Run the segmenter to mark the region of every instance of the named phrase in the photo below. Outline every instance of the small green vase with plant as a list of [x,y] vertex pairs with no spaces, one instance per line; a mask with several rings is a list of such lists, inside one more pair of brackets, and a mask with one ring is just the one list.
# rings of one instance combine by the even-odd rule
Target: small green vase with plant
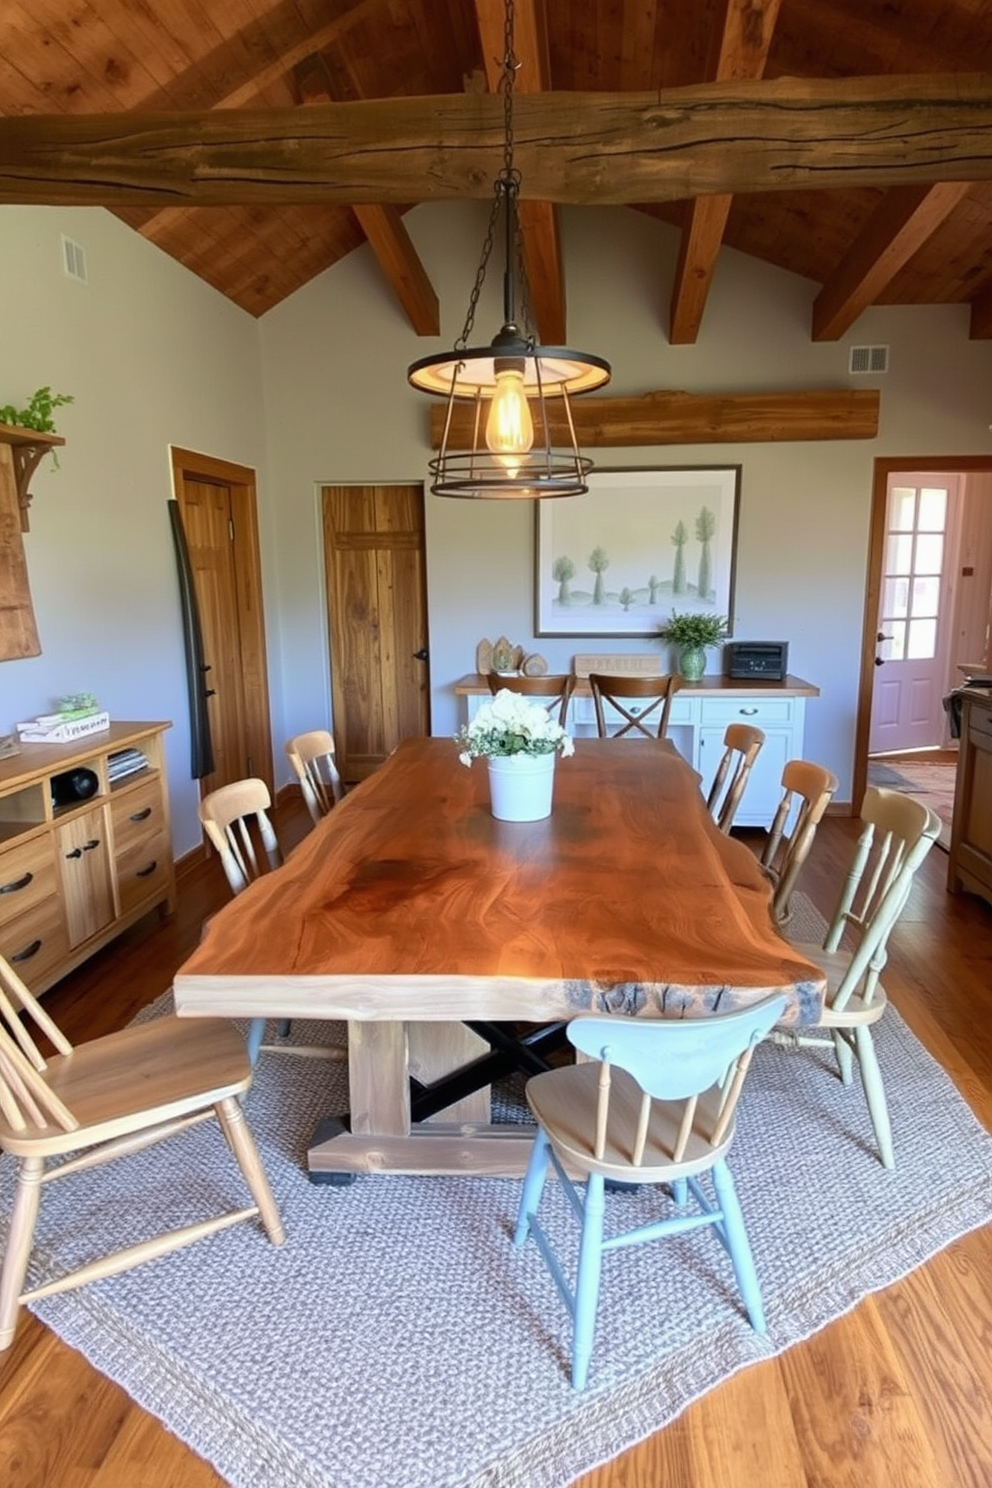
[[706,649],[719,644],[729,633],[729,617],[714,614],[685,612],[680,614],[674,611],[667,621],[663,622],[659,628],[659,638],[677,647],[679,670],[686,681],[697,681],[704,675],[706,663]]

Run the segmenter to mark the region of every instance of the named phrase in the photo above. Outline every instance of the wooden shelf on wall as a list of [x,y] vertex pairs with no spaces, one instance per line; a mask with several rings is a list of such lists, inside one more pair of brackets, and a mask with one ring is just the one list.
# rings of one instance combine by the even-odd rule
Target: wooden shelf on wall
[[29,483],[41,459],[54,447],[66,443],[62,437],[17,426],[0,424],[0,661],[39,655],[41,650],[32,607],[22,533],[28,530]]
[[21,532],[29,530],[30,481],[42,458],[55,447],[64,445],[64,438],[52,433],[45,433],[28,428],[0,423],[0,443],[10,447],[15,486],[20,515],[19,519]]
[[[602,397],[576,398],[571,405],[577,440],[582,447],[596,447],[866,439],[877,436],[880,398],[879,391],[842,389],[778,393],[704,394],[659,391],[632,398]],[[474,423],[474,405],[462,402],[454,409],[449,449],[471,448]],[[568,432],[558,399],[549,401],[553,443],[568,443]],[[439,400],[430,410],[431,447],[440,447],[447,405]]]

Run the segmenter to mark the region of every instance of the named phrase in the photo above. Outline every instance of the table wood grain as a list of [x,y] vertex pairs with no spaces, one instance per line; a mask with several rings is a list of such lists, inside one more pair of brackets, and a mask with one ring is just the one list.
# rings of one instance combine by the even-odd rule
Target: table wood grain
[[552,817],[535,823],[501,823],[490,814],[485,762],[462,766],[453,740],[409,739],[307,836],[282,868],[258,880],[210,920],[202,942],[174,979],[175,1002],[180,1015],[342,1019],[349,1023],[350,1130],[310,1151],[311,1169],[515,1173],[522,1170],[529,1141],[511,1129],[488,1126],[488,1094],[411,1128],[409,1074],[441,1075],[477,1057],[482,1046],[462,1020],[542,1023],[589,1010],[643,1016],[697,1016],[741,1006],[782,989],[790,995],[789,1021],[815,1022],[824,992],[819,973],[780,937],[770,916],[770,888],[749,848],[717,832],[700,793],[698,776],[667,741],[577,740],[573,757],[558,759]]

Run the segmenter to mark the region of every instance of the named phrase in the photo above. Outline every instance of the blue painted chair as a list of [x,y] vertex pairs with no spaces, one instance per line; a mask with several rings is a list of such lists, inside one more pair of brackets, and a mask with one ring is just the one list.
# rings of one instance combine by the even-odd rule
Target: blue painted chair
[[[538,1126],[522,1194],[513,1242],[520,1247],[532,1233],[573,1321],[571,1383],[578,1390],[586,1384],[593,1343],[602,1258],[604,1252],[711,1225],[730,1256],[749,1319],[757,1332],[766,1331],[760,1291],[734,1183],[725,1160],[734,1136],[736,1109],[754,1048],[783,1016],[788,998],[775,994],[747,1009],[695,1019],[658,1020],[580,1015],[568,1024],[568,1038],[575,1048],[592,1059],[536,1076],[525,1087]],[[675,1212],[632,1230],[604,1237],[604,1188],[610,1182],[670,1185]],[[575,1283],[572,1287],[537,1216],[545,1181],[552,1163],[581,1228]],[[713,1199],[697,1180],[712,1172]],[[584,1191],[569,1175],[585,1176]]]

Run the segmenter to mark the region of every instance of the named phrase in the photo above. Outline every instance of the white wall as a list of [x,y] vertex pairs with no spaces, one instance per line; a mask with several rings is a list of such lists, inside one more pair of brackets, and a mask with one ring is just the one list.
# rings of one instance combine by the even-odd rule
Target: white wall
[[[19,403],[44,383],[76,397],[58,416],[67,443],[57,472],[47,459],[31,484],[35,497],[26,547],[43,655],[0,664],[0,733],[64,693],[91,688],[115,717],[173,719],[168,744],[177,854],[199,840],[189,749],[177,584],[165,503],[171,494],[168,449],[171,443],[256,468],[258,477],[277,780],[286,780],[280,740],[330,718],[317,492],[322,482],[415,481],[426,476],[428,401],[405,383],[408,362],[453,342],[461,328],[485,227],[485,204],[418,207],[406,221],[441,298],[443,337],[434,343],[414,337],[367,248],[358,250],[256,323],[103,210],[0,207],[0,402]],[[637,449],[600,452],[599,465],[739,464],[743,465],[735,619],[737,636],[789,640],[791,669],[818,684],[823,695],[809,705],[807,751],[841,776],[840,798],[849,796],[873,457],[880,454],[920,456],[992,453],[992,345],[968,342],[966,307],[875,308],[837,345],[811,346],[808,328],[814,285],[724,250],[698,345],[671,349],[663,335],[678,237],[670,227],[622,208],[563,214],[570,341],[613,361],[611,393],[632,395],[660,388],[721,391],[878,385],[882,391],[881,433],[875,441]],[[473,667],[476,641],[502,633],[565,668],[576,650],[650,650],[652,643],[535,638],[532,630],[533,507],[427,498],[434,732],[453,733],[458,718],[452,684]],[[892,369],[884,379],[850,379],[845,371],[851,343],[888,343]],[[90,283],[78,286],[62,273],[60,235],[64,230],[86,249]],[[477,339],[488,340],[498,327],[502,283],[495,267],[477,316]]]
[[[29,576],[42,649],[40,657],[0,662],[0,732],[11,732],[18,720],[49,710],[63,693],[92,690],[113,718],[174,720],[167,742],[175,850],[180,854],[200,841],[196,784],[190,780],[188,715],[177,580],[166,502],[171,496],[170,443],[255,467],[264,493],[264,451],[257,323],[104,210],[0,207],[0,402],[20,406],[43,384],[76,400],[56,413],[57,429],[67,439],[56,471],[47,457],[32,481],[30,531],[25,537]],[[62,272],[62,232],[85,248],[89,283],[73,282]],[[265,546],[269,630],[279,651],[271,530]]]
[[[657,447],[593,452],[599,466],[742,465],[735,617],[737,637],[789,640],[791,669],[822,689],[808,707],[807,754],[833,769],[842,780],[838,800],[850,800],[873,460],[876,456],[992,453],[992,345],[968,342],[968,307],[878,308],[865,313],[840,344],[813,345],[808,337],[815,285],[724,249],[698,342],[692,347],[669,347],[664,332],[678,240],[673,228],[622,208],[563,213],[570,344],[609,357],[614,369],[609,394],[635,395],[656,389],[721,392],[878,386],[882,393],[881,433],[871,441]],[[425,477],[428,401],[406,386],[407,363],[453,341],[462,325],[482,241],[485,210],[474,204],[419,207],[405,219],[441,299],[443,336],[437,342],[415,338],[364,248],[266,314],[260,326],[272,487],[280,506],[278,557],[283,626],[284,734],[325,722],[329,709],[316,493],[321,482],[408,481]],[[427,524],[433,732],[452,733],[459,719],[452,684],[473,668],[476,641],[501,634],[546,656],[552,669],[568,669],[575,651],[646,651],[653,642],[534,637],[533,613],[533,508],[528,503],[463,502],[427,497]],[[850,344],[889,345],[890,372],[879,379],[847,375]],[[501,279],[498,264],[488,278],[472,344],[489,340],[499,326]]]

